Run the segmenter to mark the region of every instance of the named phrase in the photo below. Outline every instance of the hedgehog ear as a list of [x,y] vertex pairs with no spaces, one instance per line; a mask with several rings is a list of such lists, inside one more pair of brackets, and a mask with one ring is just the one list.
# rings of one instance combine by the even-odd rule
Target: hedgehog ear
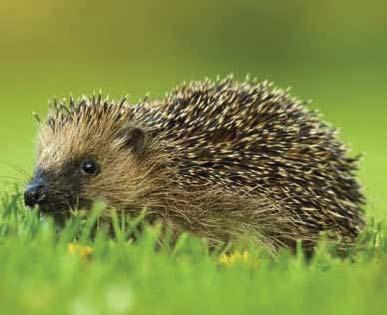
[[131,150],[137,157],[141,157],[145,151],[146,149],[146,135],[144,131],[140,128],[136,127],[128,127],[123,130],[120,134],[120,136],[123,140],[123,148],[126,148]]

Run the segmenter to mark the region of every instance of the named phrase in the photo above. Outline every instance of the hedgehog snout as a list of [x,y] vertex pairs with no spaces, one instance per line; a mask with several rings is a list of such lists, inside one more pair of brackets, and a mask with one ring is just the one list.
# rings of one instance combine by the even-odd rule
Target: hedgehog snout
[[26,206],[33,208],[33,207],[38,205],[39,206],[45,204],[47,200],[47,185],[45,181],[41,178],[37,178],[32,181],[29,185],[28,184],[24,193],[24,201]]

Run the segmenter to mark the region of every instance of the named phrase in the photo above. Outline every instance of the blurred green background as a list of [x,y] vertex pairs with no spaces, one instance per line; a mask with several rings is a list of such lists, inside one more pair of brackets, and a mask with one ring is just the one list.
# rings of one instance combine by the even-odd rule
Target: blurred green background
[[352,144],[353,154],[365,153],[360,174],[368,199],[368,212],[374,216],[381,217],[387,213],[387,60],[387,3],[380,1],[355,2],[347,0],[339,1],[328,0],[320,1],[256,1],[250,0],[228,1],[105,1],[78,0],[60,1],[39,0],[35,1],[0,1],[0,134],[1,148],[0,165],[1,183],[24,180],[16,168],[20,167],[30,172],[33,164],[35,129],[32,111],[45,114],[48,99],[54,97],[78,96],[98,90],[117,98],[128,93],[134,102],[150,90],[150,97],[158,97],[179,82],[232,73],[241,80],[248,73],[261,79],[268,79],[285,88],[291,85],[293,94],[313,101],[312,107],[320,109],[326,119],[342,129],[342,138]]

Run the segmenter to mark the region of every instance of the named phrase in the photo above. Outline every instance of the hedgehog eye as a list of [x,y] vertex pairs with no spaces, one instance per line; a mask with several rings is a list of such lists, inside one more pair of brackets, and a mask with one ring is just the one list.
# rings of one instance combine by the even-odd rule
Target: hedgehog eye
[[99,167],[96,161],[92,159],[86,159],[81,162],[81,171],[86,175],[97,175],[99,171]]

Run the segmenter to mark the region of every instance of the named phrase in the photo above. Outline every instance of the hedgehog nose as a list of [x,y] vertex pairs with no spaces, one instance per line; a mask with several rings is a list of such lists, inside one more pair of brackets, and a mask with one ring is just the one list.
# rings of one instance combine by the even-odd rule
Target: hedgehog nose
[[46,194],[45,185],[40,183],[37,184],[34,184],[28,185],[26,190],[24,194],[25,204],[27,206],[32,208],[33,207],[37,205],[40,205],[46,202]]

